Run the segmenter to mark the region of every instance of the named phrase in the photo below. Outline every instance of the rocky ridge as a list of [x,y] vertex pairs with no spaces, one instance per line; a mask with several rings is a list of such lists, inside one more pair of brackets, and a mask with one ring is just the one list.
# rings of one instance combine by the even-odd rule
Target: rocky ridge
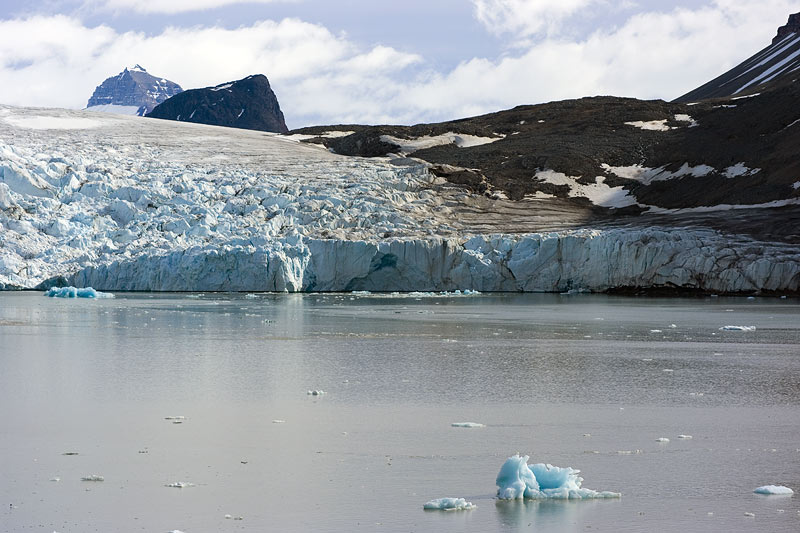
[[87,109],[143,116],[148,113],[159,104],[171,97],[182,92],[182,88],[177,84],[163,78],[158,78],[148,73],[144,68],[137,64],[133,67],[124,69],[120,74],[110,77],[97,87],[87,104]]
[[148,113],[147,117],[237,128],[282,133],[288,131],[279,103],[265,75],[253,75],[237,81],[225,83],[214,87],[188,90],[165,101]]

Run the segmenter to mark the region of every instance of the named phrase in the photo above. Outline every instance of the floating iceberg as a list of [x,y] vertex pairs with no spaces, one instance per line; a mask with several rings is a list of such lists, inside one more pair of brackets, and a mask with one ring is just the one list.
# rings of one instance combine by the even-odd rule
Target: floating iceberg
[[463,428],[481,428],[485,427],[485,425],[480,423],[470,422],[455,422],[450,424],[452,427]]
[[45,292],[45,296],[59,298],[86,298],[90,299],[113,298],[113,294],[96,291],[93,287],[81,288],[71,287],[54,287]]
[[727,325],[719,328],[720,331],[755,331],[757,327],[753,326],[743,326],[731,325]]
[[164,486],[171,488],[182,488],[192,487],[195,485],[194,484],[187,482],[182,482],[178,481],[180,482],[175,482],[167,484]]
[[762,486],[755,489],[754,493],[758,494],[769,495],[791,495],[795,493],[791,488],[783,486],[771,485],[765,485],[767,486]]
[[507,459],[495,480],[498,487],[497,496],[501,499],[591,499],[620,498],[620,493],[604,491],[600,492],[589,489],[581,488],[583,478],[578,476],[579,471],[567,466],[563,468],[541,463],[532,465],[527,464],[529,457],[516,455]]
[[476,508],[477,506],[471,502],[467,502],[464,498],[442,498],[438,499],[432,500],[424,504],[423,508],[427,510],[443,510],[447,511],[462,510],[471,510]]
[[93,474],[81,478],[82,481],[97,482],[102,482],[104,481],[104,477],[99,475]]

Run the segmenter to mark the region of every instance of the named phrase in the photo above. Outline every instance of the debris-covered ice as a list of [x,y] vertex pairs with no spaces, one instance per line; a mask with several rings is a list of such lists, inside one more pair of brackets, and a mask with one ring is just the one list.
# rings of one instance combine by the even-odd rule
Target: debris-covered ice
[[462,510],[471,510],[476,508],[477,506],[471,502],[466,501],[464,498],[441,498],[429,501],[423,505],[423,508],[427,510],[443,510],[447,511]]
[[765,485],[767,486],[762,486],[755,489],[754,493],[758,494],[767,495],[791,495],[795,492],[790,488],[785,486],[773,485]]
[[307,395],[312,396],[321,396],[327,393],[323,390],[309,390],[308,392],[307,390]]
[[497,496],[501,499],[594,499],[617,498],[621,497],[620,493],[604,491],[600,492],[580,487],[584,479],[578,476],[580,471],[569,467],[563,468],[541,463],[532,465],[527,464],[529,457],[516,455],[507,459],[495,480],[498,487]]
[[455,422],[450,424],[452,427],[463,428],[481,428],[485,427],[485,425],[480,423],[472,422]]
[[165,485],[166,487],[175,488],[185,488],[192,487],[195,485],[194,484],[187,482],[179,481],[177,482],[169,483]]
[[97,291],[91,287],[79,288],[70,286],[68,287],[54,287],[49,289],[45,292],[45,296],[56,298],[85,298],[90,299],[113,298],[113,294]]

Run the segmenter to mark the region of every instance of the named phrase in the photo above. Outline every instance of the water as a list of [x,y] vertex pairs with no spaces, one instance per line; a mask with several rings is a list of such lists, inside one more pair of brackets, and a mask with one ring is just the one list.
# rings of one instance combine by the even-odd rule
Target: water
[[[800,489],[800,301],[765,298],[630,298],[590,295],[486,295],[463,297],[312,295],[119,295],[113,300],[54,300],[35,293],[0,293],[0,531],[310,531],[705,531],[800,530],[800,497],[758,497],[752,489],[770,483]],[[587,488],[623,492],[622,500],[586,502],[503,502],[495,500],[494,480],[505,458],[519,452],[538,462],[580,468]],[[467,512],[425,512],[425,501],[445,497],[464,497],[479,507]],[[725,325],[757,326],[754,332],[719,331]],[[452,422],[479,422],[485,428],[453,428]],[[182,489],[164,487],[179,480],[195,484]],[[103,483],[80,481],[90,474],[103,475]],[[327,391],[317,398],[306,393],[311,389]]]

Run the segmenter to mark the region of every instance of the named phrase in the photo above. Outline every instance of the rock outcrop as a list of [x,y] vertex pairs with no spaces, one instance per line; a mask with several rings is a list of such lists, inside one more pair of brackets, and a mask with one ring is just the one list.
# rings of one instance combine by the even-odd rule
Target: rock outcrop
[[284,133],[288,131],[277,97],[271,88],[268,79],[263,75],[253,75],[238,81],[222,84],[215,87],[188,90],[162,103],[146,116],[148,117],[221,126],[279,133]]
[[776,36],[773,40],[773,45],[774,44],[780,41],[788,35],[794,33],[800,33],[800,13],[796,13],[789,16],[787,24],[779,28]]
[[125,114],[135,114],[143,117],[159,104],[171,97],[182,92],[182,88],[177,84],[171,81],[151,75],[138,64],[133,67],[124,69],[120,74],[107,79],[99,86],[95,90],[87,105],[87,109]]

